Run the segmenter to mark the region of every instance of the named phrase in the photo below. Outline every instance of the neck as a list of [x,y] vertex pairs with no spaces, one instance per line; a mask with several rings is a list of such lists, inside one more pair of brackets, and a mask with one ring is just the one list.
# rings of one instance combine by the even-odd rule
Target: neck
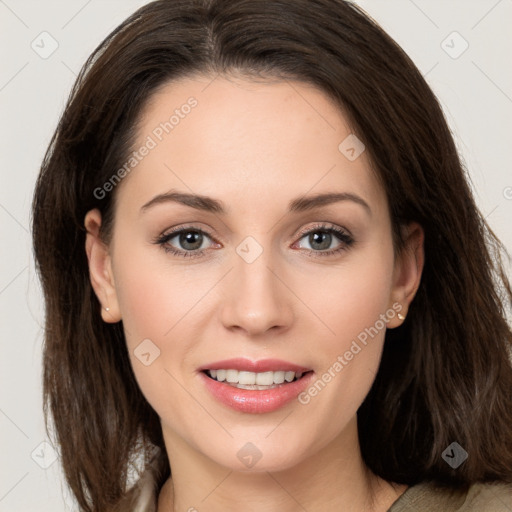
[[206,509],[212,512],[223,512],[227,510],[240,510],[264,512],[295,512],[302,509],[310,512],[330,510],[342,510],[348,512],[385,512],[407,487],[403,486],[394,486],[373,474],[365,465],[361,457],[357,433],[357,421],[355,417],[342,433],[325,446],[286,469],[269,471],[262,469],[256,471],[257,465],[251,471],[238,471],[219,465],[194,449],[175,434],[164,429],[164,437],[171,466],[172,479],[167,480],[160,494],[158,512],[172,512],[178,510],[192,511]]

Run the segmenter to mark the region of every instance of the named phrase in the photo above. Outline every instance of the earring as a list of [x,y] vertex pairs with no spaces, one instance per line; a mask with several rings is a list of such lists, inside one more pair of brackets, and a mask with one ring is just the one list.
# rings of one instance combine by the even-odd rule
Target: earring
[[405,316],[400,313],[397,314],[398,319],[403,320],[405,319]]
[[110,308],[108,307],[106,307],[104,308],[106,312],[109,312]]

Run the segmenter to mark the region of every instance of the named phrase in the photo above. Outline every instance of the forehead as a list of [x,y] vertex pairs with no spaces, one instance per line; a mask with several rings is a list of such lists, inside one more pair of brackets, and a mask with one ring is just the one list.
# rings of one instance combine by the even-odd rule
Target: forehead
[[353,192],[365,196],[371,203],[385,203],[385,199],[364,151],[354,159],[363,148],[342,112],[326,94],[309,84],[289,81],[255,82],[244,79],[196,76],[166,84],[150,97],[140,115],[134,151],[138,154],[127,172],[121,188],[126,188],[132,202],[143,204],[152,195],[175,189],[217,197],[227,204],[237,200],[247,207],[260,208],[308,193],[331,191]]

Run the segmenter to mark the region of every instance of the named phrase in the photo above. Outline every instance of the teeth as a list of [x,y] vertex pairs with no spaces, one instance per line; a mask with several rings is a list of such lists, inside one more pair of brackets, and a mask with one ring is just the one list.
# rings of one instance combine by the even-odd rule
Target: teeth
[[274,372],[273,378],[273,382],[276,384],[282,384],[284,381],[286,372],[282,371],[276,371],[278,372]]
[[272,371],[257,373],[246,371],[240,371],[233,369],[220,369],[216,370],[208,370],[208,374],[213,378],[220,382],[226,381],[227,383],[240,385],[240,387],[247,386],[245,389],[259,389],[258,386],[271,386],[275,384],[281,384],[285,382],[292,382],[295,378],[300,379],[303,374],[302,372],[284,371]]
[[238,381],[238,376],[239,372],[236,370],[228,369],[230,370],[226,370],[226,381],[230,383],[237,383]]
[[252,385],[256,384],[256,374],[252,372],[245,371],[241,371],[239,372],[235,372],[239,374],[238,375],[236,382],[243,385]]
[[257,385],[262,385],[269,386],[273,384],[273,380],[274,372],[270,371],[267,372],[255,374],[256,382]]

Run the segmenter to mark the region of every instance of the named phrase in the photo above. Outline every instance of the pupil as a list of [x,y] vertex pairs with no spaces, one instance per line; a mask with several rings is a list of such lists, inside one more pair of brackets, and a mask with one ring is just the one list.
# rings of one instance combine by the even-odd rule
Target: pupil
[[[194,250],[200,248],[202,241],[202,236],[199,232],[193,231],[185,233],[180,234],[180,242],[184,248],[189,248],[187,249]],[[194,243],[194,238],[198,238],[199,242],[196,240]],[[192,247],[189,246],[187,247],[187,244],[192,244]]]
[[[313,247],[314,243],[320,243],[321,246],[316,248],[323,249],[325,249],[329,248],[330,244],[330,240],[331,234],[329,233],[315,232],[317,233],[312,233],[310,236],[310,243]],[[327,240],[327,243],[324,242]],[[322,245],[323,242],[323,247]]]

